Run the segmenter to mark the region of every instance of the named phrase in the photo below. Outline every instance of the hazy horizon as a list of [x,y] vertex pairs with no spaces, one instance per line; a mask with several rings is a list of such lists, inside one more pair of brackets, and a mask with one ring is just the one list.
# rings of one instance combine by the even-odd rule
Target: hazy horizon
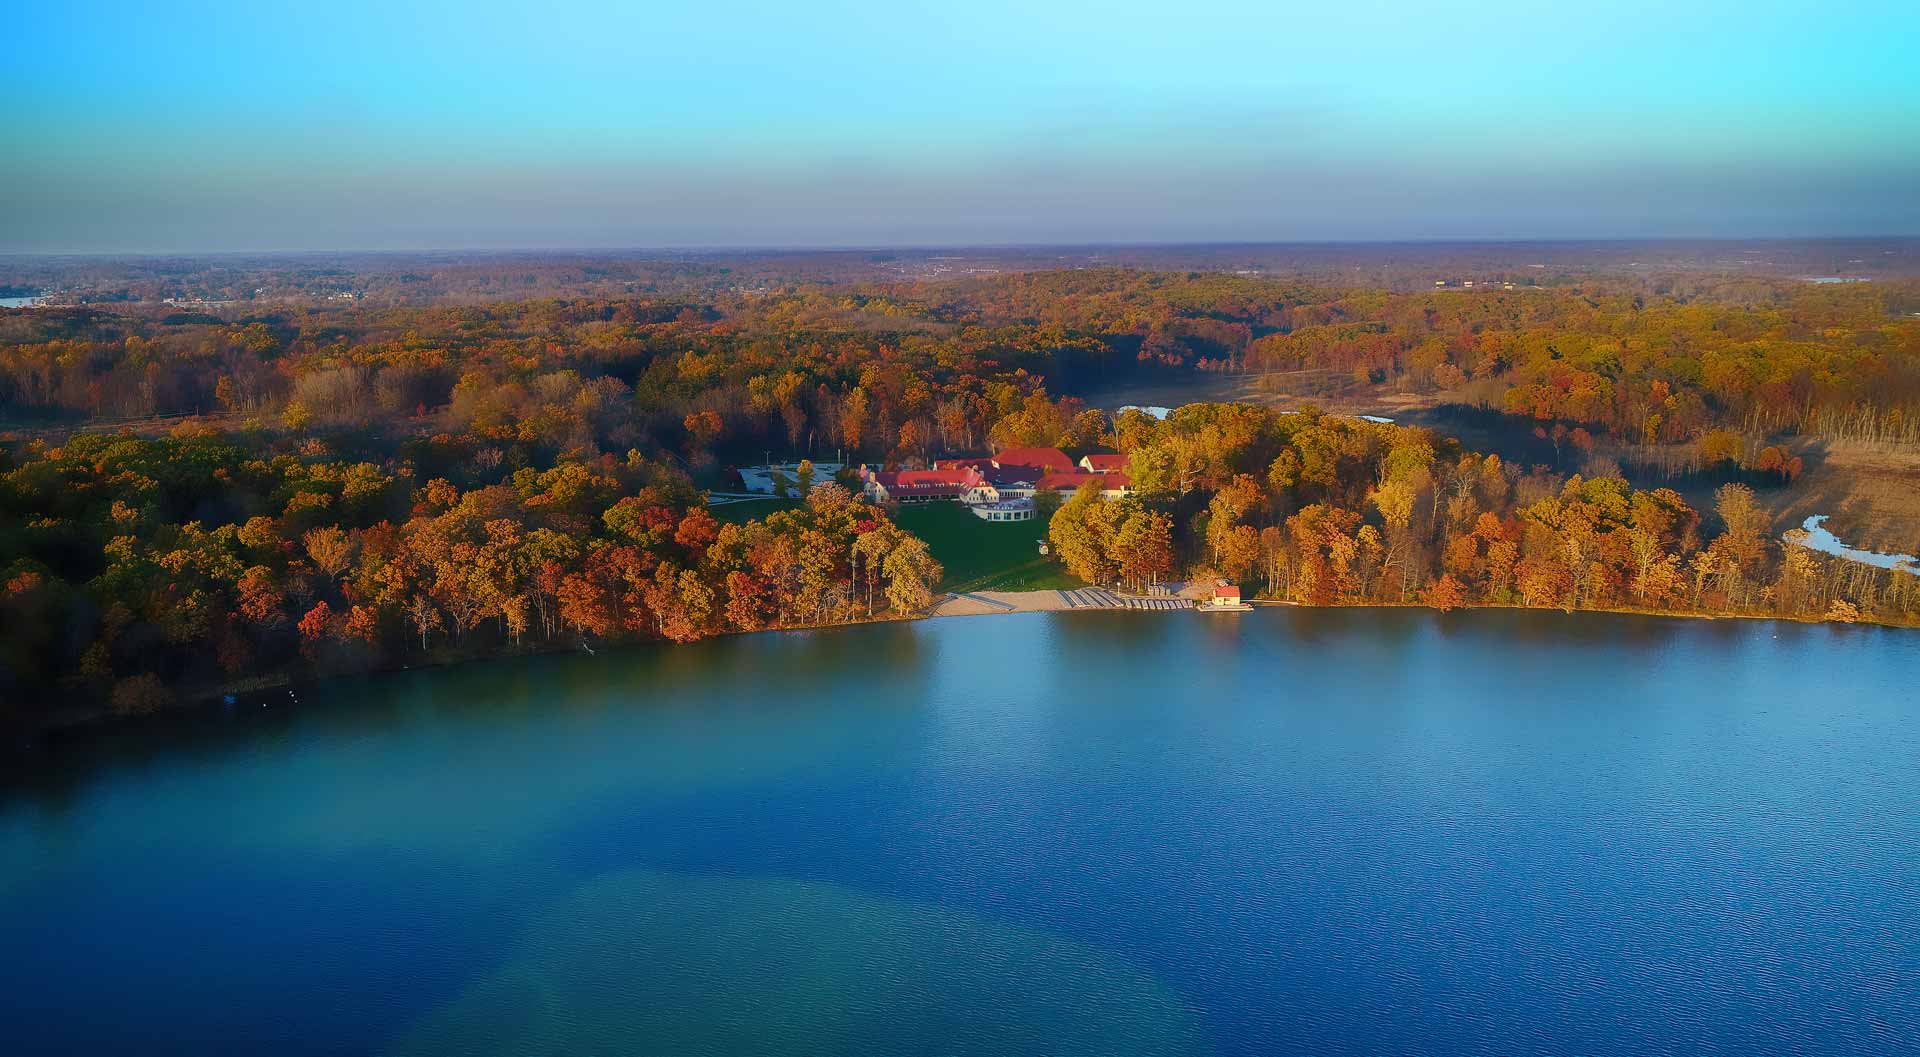
[[841,254],[1032,253],[1047,251],[1108,251],[1117,252],[1202,251],[1371,248],[1464,249],[1536,246],[1542,248],[1662,248],[1760,246],[1811,246],[1823,244],[1920,242],[1920,233],[1894,233],[1883,235],[1854,235],[1572,238],[1434,238],[1106,241],[1045,242],[784,244],[582,245],[360,246],[267,247],[258,249],[0,250],[0,259],[71,258],[125,259],[162,258],[418,256],[455,255],[466,256],[593,257],[704,255],[742,257],[763,254],[804,256]]
[[1696,240],[1891,237],[1920,233],[1920,83],[1909,75],[1916,20],[1894,3],[1859,3],[1844,11],[1637,3],[1586,11],[1393,2],[1293,9],[1246,3],[1197,4],[1172,17],[1151,4],[1036,9],[1002,2],[923,11],[840,0],[796,10],[744,3],[658,6],[572,4],[529,18],[502,4],[347,4],[277,12],[237,3],[204,4],[162,21],[125,2],[25,10],[1,45],[0,84],[16,104],[0,157],[0,252],[118,254],[604,250],[878,249],[973,246]]

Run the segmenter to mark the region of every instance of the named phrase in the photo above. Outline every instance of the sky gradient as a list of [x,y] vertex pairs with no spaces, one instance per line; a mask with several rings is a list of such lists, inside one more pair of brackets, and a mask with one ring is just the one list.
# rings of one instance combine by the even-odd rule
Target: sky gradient
[[0,89],[12,105],[0,144],[0,252],[173,252],[221,250],[809,246],[1304,240],[1715,237],[1920,234],[1920,19],[1907,3],[1209,3],[734,3],[187,3],[170,7],[81,1],[21,8],[0,40]]

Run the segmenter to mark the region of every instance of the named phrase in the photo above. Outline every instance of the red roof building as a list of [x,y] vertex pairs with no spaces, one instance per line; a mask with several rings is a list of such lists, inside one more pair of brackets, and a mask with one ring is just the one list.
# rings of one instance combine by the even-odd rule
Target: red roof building
[[1127,466],[1127,456],[1119,454],[1100,453],[1084,455],[1078,464],[1082,469],[1090,473],[1102,474],[1123,473]]
[[1199,600],[1199,608],[1203,610],[1216,611],[1248,611],[1253,608],[1242,600],[1240,587],[1224,579],[1217,579],[1211,589],[1211,594]]
[[1072,493],[1088,482],[1096,484],[1106,498],[1114,498],[1131,492],[1130,480],[1125,473],[1095,473],[1079,471],[1046,474],[1035,484],[1036,490],[1054,490],[1064,493]]
[[971,468],[939,469],[932,470],[878,471],[862,467],[863,488],[874,502],[903,501],[957,500],[982,481],[978,470]]
[[998,453],[991,458],[993,467],[1004,472],[1029,473],[1035,478],[1051,473],[1068,473],[1073,471],[1075,465],[1059,448],[1013,448]]
[[938,470],[971,469],[984,471],[992,468],[993,462],[990,457],[978,456],[958,458],[939,459],[934,462],[933,469]]
[[902,470],[885,476],[891,476],[897,485],[909,487],[952,485],[956,487],[967,483],[977,472],[970,468],[953,468],[949,469],[915,470]]
[[[860,476],[865,494],[875,503],[957,500],[970,505],[998,503],[1003,500],[1031,497],[1035,491],[1044,490],[1072,493],[1088,482],[1098,485],[1103,499],[1116,499],[1133,493],[1129,476],[1117,470],[1093,471],[1077,467],[1057,448],[1021,448],[1004,451],[991,458],[967,457],[937,460],[932,470],[881,471],[869,466],[861,466]],[[1105,465],[1124,465],[1123,456],[1095,456]]]

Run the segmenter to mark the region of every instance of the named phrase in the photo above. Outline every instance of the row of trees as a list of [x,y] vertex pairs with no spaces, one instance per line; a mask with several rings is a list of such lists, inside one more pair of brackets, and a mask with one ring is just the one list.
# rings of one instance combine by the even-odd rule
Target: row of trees
[[23,710],[64,698],[102,698],[129,712],[156,706],[182,687],[204,688],[282,674],[311,675],[584,641],[659,638],[683,642],[726,631],[821,624],[924,611],[942,572],[923,543],[838,485],[821,485],[801,507],[742,524],[718,522],[682,473],[638,454],[515,468],[494,461],[491,474],[466,459],[466,487],[439,476],[421,482],[419,464],[434,457],[432,441],[377,462],[348,458],[315,441],[283,451],[270,437],[187,428],[168,438],[86,435],[57,448],[30,447],[9,461],[0,485],[0,698]]
[[1727,484],[1717,493],[1710,532],[1702,515],[1671,489],[1635,489],[1618,476],[1561,478],[1539,470],[1526,472],[1418,429],[1247,405],[1184,406],[1163,422],[1130,412],[1117,422],[1110,440],[1124,452],[1140,498],[1102,504],[1091,489],[1060,508],[1049,527],[1052,541],[1071,572],[1097,582],[1137,585],[1166,575],[1177,561],[1191,571],[1247,581],[1268,595],[1308,604],[1425,603],[1444,609],[1470,605],[1756,614],[1920,622],[1920,576],[1831,558],[1770,537],[1770,519],[1744,484]]

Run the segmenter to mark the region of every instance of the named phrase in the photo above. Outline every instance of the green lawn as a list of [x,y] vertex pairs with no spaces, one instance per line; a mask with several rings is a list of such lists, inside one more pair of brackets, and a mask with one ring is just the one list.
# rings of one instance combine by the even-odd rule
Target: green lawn
[[[1037,590],[1084,587],[1084,582],[1068,574],[1056,560],[1038,554],[1037,545],[1046,535],[1046,521],[1039,519],[1025,522],[991,523],[979,520],[956,502],[901,505],[893,518],[898,525],[926,541],[935,557],[946,570],[939,589],[949,591],[1003,590]],[[771,498],[722,504],[709,508],[715,518],[724,523],[740,524],[801,505],[798,499]]]
[[939,588],[949,591],[1002,590],[1036,590],[1083,587],[1085,583],[1070,575],[1054,559],[1038,555],[1037,544],[1046,535],[1046,520],[1005,523],[984,522],[953,501],[902,505],[893,518],[898,525],[923,539],[946,570]]

